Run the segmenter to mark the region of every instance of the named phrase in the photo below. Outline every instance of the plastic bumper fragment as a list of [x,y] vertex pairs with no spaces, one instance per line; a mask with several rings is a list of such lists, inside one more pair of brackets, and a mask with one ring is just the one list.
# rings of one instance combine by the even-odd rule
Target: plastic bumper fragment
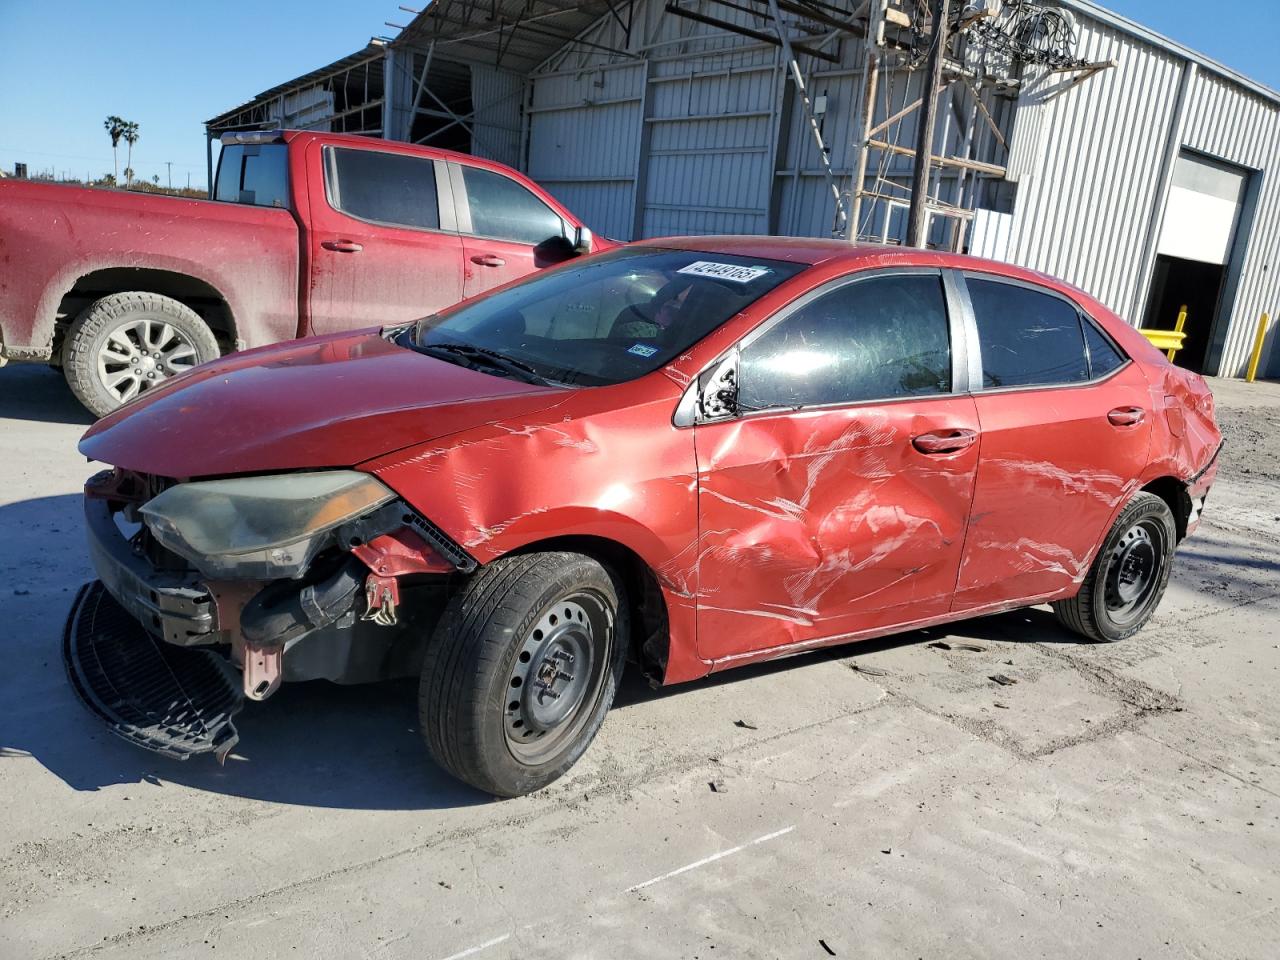
[[155,640],[112,596],[99,580],[82,587],[74,601],[64,630],[63,655],[68,676],[78,697],[112,732],[131,743],[170,758],[184,760],[197,754],[212,753],[222,762],[239,739],[231,718],[244,706],[240,676],[230,663],[209,649],[177,646]]

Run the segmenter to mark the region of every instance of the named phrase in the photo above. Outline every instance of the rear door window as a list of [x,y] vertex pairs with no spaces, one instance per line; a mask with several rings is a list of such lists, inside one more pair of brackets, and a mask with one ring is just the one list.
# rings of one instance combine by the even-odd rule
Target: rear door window
[[1078,310],[1064,299],[1015,284],[969,277],[967,284],[974,311],[980,343],[984,388],[1066,384],[1091,379]]
[[334,208],[357,218],[382,224],[421,229],[440,229],[440,217],[434,160],[426,158],[363,149],[330,148],[329,200]]
[[948,319],[941,278],[936,275],[887,275],[854,282],[822,295],[777,323],[741,349],[739,403],[746,410],[813,406],[942,394],[951,391],[951,360]]
[[504,175],[463,164],[462,173],[469,204],[473,233],[477,236],[533,245],[537,245],[551,239],[567,237],[567,228],[562,218],[528,189]]

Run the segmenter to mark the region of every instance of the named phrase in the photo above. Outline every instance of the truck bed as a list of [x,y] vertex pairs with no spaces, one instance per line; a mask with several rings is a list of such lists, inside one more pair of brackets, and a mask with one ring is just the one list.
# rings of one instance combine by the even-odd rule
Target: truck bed
[[299,335],[299,226],[289,210],[123,191],[27,181],[0,181],[0,341],[6,357],[47,359],[59,313],[75,309],[81,292],[92,294],[96,283],[118,287],[119,271],[139,271],[138,280],[153,290],[172,275],[172,282],[207,286],[201,293],[217,310],[219,301],[236,320],[235,346],[249,347]]

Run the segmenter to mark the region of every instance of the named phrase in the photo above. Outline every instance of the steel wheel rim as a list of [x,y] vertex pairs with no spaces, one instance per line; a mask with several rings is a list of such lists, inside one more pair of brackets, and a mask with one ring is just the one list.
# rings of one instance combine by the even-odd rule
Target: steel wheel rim
[[1152,519],[1138,521],[1125,531],[1111,550],[1105,580],[1105,601],[1108,614],[1114,622],[1121,625],[1133,622],[1145,613],[1157,591],[1163,564],[1165,532],[1161,526]]
[[144,317],[127,321],[111,330],[97,355],[97,373],[102,386],[120,403],[124,403],[173,376],[193,368],[198,362],[196,347],[182,331],[166,320]]
[[526,634],[513,661],[506,688],[507,701],[504,716],[504,732],[508,749],[517,760],[530,765],[557,753],[579,733],[592,713],[600,691],[612,641],[612,622],[603,599],[592,592],[575,592],[549,605]]

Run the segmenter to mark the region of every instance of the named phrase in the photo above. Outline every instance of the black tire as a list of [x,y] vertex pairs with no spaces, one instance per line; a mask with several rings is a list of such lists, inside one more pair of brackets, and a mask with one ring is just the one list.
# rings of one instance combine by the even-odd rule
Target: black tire
[[1176,544],[1176,527],[1172,512],[1163,499],[1151,493],[1139,492],[1124,508],[1108,533],[1076,597],[1052,603],[1055,615],[1064,626],[1090,639],[1100,642],[1115,642],[1128,638],[1140,630],[1153,615],[1167,586]]
[[[121,292],[101,298],[82,311],[70,325],[63,347],[62,362],[64,375],[74,395],[95,416],[102,417],[157,384],[200,363],[218,358],[220,351],[212,331],[194,311],[173,298],[146,292]],[[146,350],[138,332],[143,329],[156,331],[151,350]],[[110,387],[107,380],[122,375],[128,387]],[[137,364],[121,359],[132,343]],[[169,338],[162,344],[158,341],[167,331]]]
[[[589,556],[559,552],[525,554],[500,559],[479,570],[449,602],[428,648],[420,681],[419,710],[421,731],[431,755],[441,767],[468,784],[501,798],[532,793],[562,776],[588,748],[611,706],[625,663],[629,629],[622,587],[610,571]],[[555,711],[569,711],[556,721]]]

